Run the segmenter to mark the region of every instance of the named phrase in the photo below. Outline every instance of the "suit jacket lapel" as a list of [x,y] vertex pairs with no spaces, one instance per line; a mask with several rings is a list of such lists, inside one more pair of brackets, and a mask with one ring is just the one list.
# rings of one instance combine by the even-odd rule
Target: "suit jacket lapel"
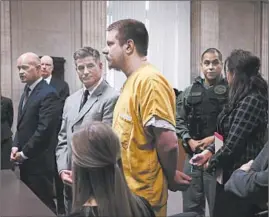
[[[32,91],[27,101],[23,107],[20,115],[18,121],[18,125],[19,125],[23,117],[28,106],[31,102],[31,101],[38,93],[43,84],[43,82],[47,82],[45,80],[41,80]],[[24,97],[24,93],[22,98],[21,96],[20,108],[19,106],[20,109],[22,106],[23,101]]]
[[76,96],[74,96],[76,102],[74,102],[74,108],[73,106],[74,110],[73,109],[74,113],[73,115],[72,115],[76,121],[78,114],[79,116],[79,110],[81,102],[83,95],[83,89],[79,89],[81,90],[78,92]]
[[20,99],[18,110],[18,121],[20,118],[22,113],[22,109],[23,101],[25,96],[25,92],[24,91]]
[[52,75],[49,85],[50,85],[54,87],[56,86],[55,84],[55,80]]
[[74,122],[74,124],[75,124],[81,120],[85,115],[92,107],[98,100],[99,96],[102,95],[103,90],[106,86],[106,81],[102,81],[100,85],[97,88],[89,97],[87,101],[79,113],[77,117]]

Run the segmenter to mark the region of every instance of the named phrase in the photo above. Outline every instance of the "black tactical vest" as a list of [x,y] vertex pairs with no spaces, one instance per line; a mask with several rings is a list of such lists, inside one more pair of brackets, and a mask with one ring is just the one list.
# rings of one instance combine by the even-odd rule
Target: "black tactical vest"
[[186,108],[187,114],[187,122],[190,135],[192,139],[199,140],[209,136],[212,136],[216,130],[217,118],[218,114],[222,111],[223,107],[227,102],[228,98],[228,84],[223,78],[219,83],[207,89],[204,86],[198,79],[192,86],[188,97],[187,98]]

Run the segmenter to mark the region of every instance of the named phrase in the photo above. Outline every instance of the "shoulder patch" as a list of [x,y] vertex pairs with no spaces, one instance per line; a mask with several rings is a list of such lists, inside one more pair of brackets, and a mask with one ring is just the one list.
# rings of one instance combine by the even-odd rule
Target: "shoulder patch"
[[214,88],[214,92],[219,95],[223,94],[227,92],[227,87],[224,85],[216,85]]

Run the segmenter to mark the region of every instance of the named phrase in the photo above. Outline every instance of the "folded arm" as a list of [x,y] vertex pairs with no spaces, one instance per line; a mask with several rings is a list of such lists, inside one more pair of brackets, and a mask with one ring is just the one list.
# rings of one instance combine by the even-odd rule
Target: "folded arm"
[[254,201],[259,200],[261,199],[261,195],[266,194],[267,194],[268,190],[268,167],[265,171],[256,172],[252,170],[248,172],[246,172],[240,169],[236,170],[232,175],[229,180],[225,185],[225,190],[233,193],[240,197],[247,199],[250,199]]

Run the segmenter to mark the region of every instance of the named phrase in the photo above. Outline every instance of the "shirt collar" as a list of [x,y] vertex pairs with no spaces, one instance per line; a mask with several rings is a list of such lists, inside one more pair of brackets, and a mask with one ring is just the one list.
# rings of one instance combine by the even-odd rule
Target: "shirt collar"
[[[95,86],[88,88],[89,94],[90,95],[94,93],[94,92],[101,83],[103,81],[103,77],[101,77],[97,84]],[[87,87],[83,86],[83,92],[85,92],[86,88]]]
[[50,84],[52,76],[51,74],[49,77],[48,75],[48,77],[44,79],[48,84]]
[[42,81],[43,78],[41,76],[40,78],[30,85],[29,84],[30,92],[32,92],[39,82]]

